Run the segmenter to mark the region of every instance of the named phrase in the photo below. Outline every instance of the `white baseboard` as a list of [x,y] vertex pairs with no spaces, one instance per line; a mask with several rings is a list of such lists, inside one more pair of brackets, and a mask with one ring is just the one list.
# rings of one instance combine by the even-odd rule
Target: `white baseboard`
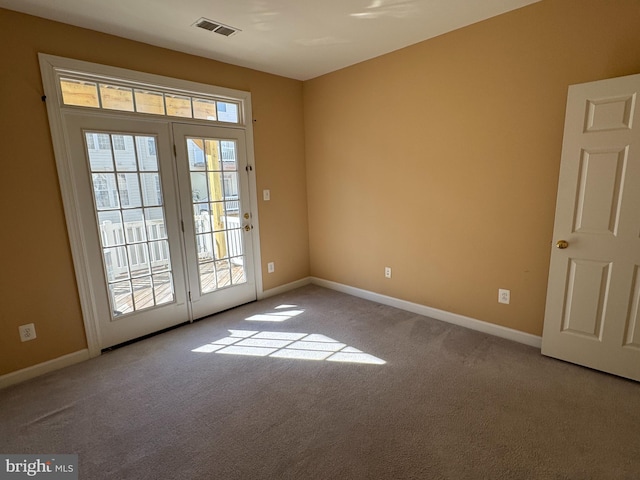
[[542,338],[538,336],[453,313],[418,304],[373,292],[326,280],[311,276],[310,283],[327,288],[386,305],[449,323],[510,340],[537,348],[541,348]]
[[288,292],[288,291],[308,285],[312,283],[311,277],[305,277],[305,278],[283,285],[267,290],[263,291],[262,293],[258,293],[258,301],[269,297]]
[[40,375],[54,371],[89,359],[90,357],[88,348],[69,354],[29,367],[0,376],[0,389],[34,378]]

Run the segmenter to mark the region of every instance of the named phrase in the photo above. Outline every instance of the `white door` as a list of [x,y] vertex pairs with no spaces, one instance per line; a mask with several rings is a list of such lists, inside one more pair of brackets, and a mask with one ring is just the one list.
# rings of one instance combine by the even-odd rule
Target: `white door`
[[97,322],[99,346],[102,349],[257,299],[252,249],[252,229],[249,194],[245,132],[239,129],[175,124],[165,120],[143,120],[117,116],[64,112],[73,179],[78,193],[77,203],[89,280]]
[[256,299],[256,290],[252,244],[253,229],[249,198],[249,187],[245,130],[174,123],[173,128],[179,181],[188,274],[189,293],[194,320]]
[[189,320],[185,268],[182,260],[180,223],[173,169],[170,127],[168,123],[65,113],[73,177],[78,193],[77,199],[90,284],[96,312],[100,348],[106,348]]
[[637,103],[640,92],[640,75],[619,78],[571,86],[568,97],[554,232],[542,346],[542,354],[640,381],[640,114]]

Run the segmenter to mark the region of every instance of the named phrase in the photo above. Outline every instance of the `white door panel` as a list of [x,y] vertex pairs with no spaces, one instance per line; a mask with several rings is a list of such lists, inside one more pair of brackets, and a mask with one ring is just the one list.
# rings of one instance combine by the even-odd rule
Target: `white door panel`
[[100,348],[106,348],[189,320],[186,279],[181,250],[181,237],[172,162],[170,130],[167,123],[64,113],[75,185],[78,193],[77,201],[89,276],[97,315]]
[[250,194],[245,134],[244,130],[175,123],[173,127],[180,189],[180,200],[184,225],[185,254],[188,266],[188,279],[193,318],[197,319],[237,305],[255,300],[257,295],[254,269],[252,212],[250,206]]
[[554,243],[564,239],[568,244],[568,248],[553,248],[551,259],[542,349],[543,354],[640,381],[640,335],[638,323],[640,295],[640,115],[637,106],[637,98],[640,91],[640,74],[570,87],[568,97],[554,232]]

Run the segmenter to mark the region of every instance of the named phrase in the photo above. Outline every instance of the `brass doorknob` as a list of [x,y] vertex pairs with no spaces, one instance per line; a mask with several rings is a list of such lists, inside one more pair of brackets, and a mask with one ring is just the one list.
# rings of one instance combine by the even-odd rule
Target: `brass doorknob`
[[243,217],[246,219],[249,219],[250,215],[249,213],[244,213]]
[[566,249],[569,245],[569,243],[565,240],[560,240],[556,243],[556,247],[560,249]]
[[249,225],[245,225],[244,228],[244,230],[248,232],[249,231],[250,231],[252,227]]

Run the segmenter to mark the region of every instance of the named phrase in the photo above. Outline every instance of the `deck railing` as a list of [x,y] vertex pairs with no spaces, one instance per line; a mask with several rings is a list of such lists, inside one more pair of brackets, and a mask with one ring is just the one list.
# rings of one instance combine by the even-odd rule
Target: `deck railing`
[[[111,282],[129,277],[129,272],[134,275],[139,272],[148,272],[150,267],[154,272],[169,269],[169,261],[170,257],[167,240],[163,238],[165,229],[163,220],[116,223],[105,221],[99,226],[104,253],[105,266],[107,271],[107,276]],[[240,218],[233,216],[221,216],[224,229],[217,238],[218,233],[196,234],[196,246],[199,260],[208,260],[228,258],[234,265],[243,265],[243,232]],[[200,222],[209,222],[208,211],[194,217],[196,225]],[[224,245],[217,244],[224,241]]]

